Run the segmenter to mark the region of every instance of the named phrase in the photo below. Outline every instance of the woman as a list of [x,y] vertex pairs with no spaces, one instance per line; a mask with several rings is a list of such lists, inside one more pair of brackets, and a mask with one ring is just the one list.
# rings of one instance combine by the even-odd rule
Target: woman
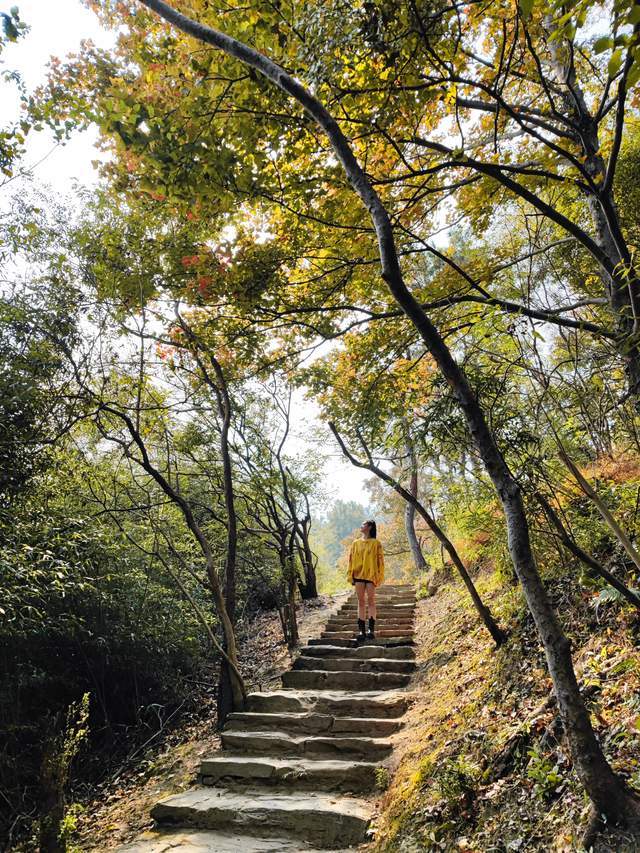
[[[384,581],[384,558],[382,546],[377,537],[376,521],[369,520],[364,522],[360,529],[362,538],[356,540],[352,543],[349,554],[348,573],[348,581],[355,586],[358,603],[358,640],[375,639],[376,604],[375,599],[375,589]],[[366,594],[369,618],[369,630],[365,633],[365,596]]]

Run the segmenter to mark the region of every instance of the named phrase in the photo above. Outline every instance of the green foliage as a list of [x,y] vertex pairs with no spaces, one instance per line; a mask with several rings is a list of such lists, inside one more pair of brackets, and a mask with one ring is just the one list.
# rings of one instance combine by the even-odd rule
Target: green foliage
[[0,299],[0,506],[6,507],[46,462],[47,449],[56,431],[62,430],[74,413],[64,396],[63,385],[68,377],[67,366],[60,347],[72,347],[76,336],[75,312],[71,306],[77,295],[45,282],[40,290],[24,289]]
[[526,770],[526,775],[534,784],[534,790],[537,795],[543,798],[548,799],[558,792],[564,781],[558,763],[553,761],[552,757],[544,753],[537,747],[533,747],[526,752],[529,757]]
[[86,807],[79,803],[72,803],[67,806],[61,826],[61,835],[65,842],[67,853],[82,853],[81,848],[72,842],[78,827],[79,819],[86,811]]
[[[11,83],[16,85],[21,106],[26,106],[27,102],[24,86],[20,77],[15,71],[4,68],[4,61],[2,55],[7,44],[15,42],[25,36],[29,28],[21,19],[18,6],[12,6],[8,12],[0,11],[0,17],[2,21],[2,32],[0,36],[0,81],[7,85]],[[15,164],[19,161],[24,152],[24,144],[30,128],[30,122],[24,118],[10,125],[0,126],[0,173],[8,179],[14,175]]]
[[389,787],[390,781],[390,775],[389,770],[385,767],[375,767],[375,780],[376,788],[380,791],[385,791]]
[[[90,691],[92,695],[90,748],[81,773],[87,781],[101,777],[121,758],[128,739],[148,738],[159,723],[152,706],[164,709],[163,715],[184,700],[185,678],[201,671],[209,653],[194,615],[161,568],[151,565],[106,518],[87,513],[88,481],[93,489],[110,488],[109,466],[89,472],[74,453],[58,450],[27,494],[23,494],[0,519],[0,552],[2,611],[0,622],[0,727],[5,733],[3,766],[0,783],[25,813],[32,809],[41,750],[50,728],[49,717]],[[127,510],[120,502],[129,533],[135,531],[133,505]],[[6,815],[11,823],[17,816]]]
[[[617,590],[609,586],[605,586],[592,600],[592,605],[596,610],[596,612],[604,605],[615,603],[620,604],[624,602],[625,600],[621,593]],[[639,593],[638,589],[630,588],[637,596]]]
[[466,803],[473,795],[480,775],[478,768],[462,755],[454,759],[447,759],[441,764],[433,775],[433,779],[441,796],[451,804],[455,805],[462,801]]

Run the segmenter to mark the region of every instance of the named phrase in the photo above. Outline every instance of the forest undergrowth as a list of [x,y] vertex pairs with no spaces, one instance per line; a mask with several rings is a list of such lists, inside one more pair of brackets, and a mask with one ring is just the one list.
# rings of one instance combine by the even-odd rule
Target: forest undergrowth
[[[434,596],[420,601],[417,626],[418,673],[414,684],[415,700],[407,716],[401,742],[394,753],[394,767],[376,827],[375,853],[452,850],[486,853],[549,851],[564,853],[582,850],[582,837],[588,821],[588,803],[572,770],[543,658],[531,619],[523,604],[519,588],[498,583],[496,574],[481,574],[475,579],[479,590],[501,621],[512,626],[507,644],[497,652],[486,632],[478,625],[461,583],[447,581]],[[572,642],[578,677],[590,709],[593,725],[613,767],[636,790],[640,789],[640,656],[637,643],[640,624],[637,614],[618,604],[595,608],[595,596],[569,583],[558,574],[548,579],[550,592]],[[638,848],[622,831],[599,834],[593,853],[630,853]]]

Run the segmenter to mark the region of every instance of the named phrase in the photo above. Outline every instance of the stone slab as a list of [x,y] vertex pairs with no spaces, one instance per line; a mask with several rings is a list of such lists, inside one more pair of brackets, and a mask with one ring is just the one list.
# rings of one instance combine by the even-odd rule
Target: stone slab
[[257,838],[237,833],[207,830],[178,830],[166,831],[161,832],[153,831],[146,832],[133,842],[119,848],[120,853],[321,853],[318,849],[306,845],[298,839],[276,838]]
[[252,788],[241,792],[230,789],[200,787],[162,800],[155,805],[150,814],[159,823],[178,824],[210,829],[225,829],[257,831],[264,837],[285,835],[300,838],[306,842],[331,849],[363,842],[370,822],[371,806],[361,800],[312,792],[294,793]]
[[293,670],[312,670],[354,672],[379,672],[410,673],[415,671],[416,665],[414,661],[406,660],[379,658],[337,657],[320,658],[316,656],[309,656],[301,655],[294,661]]
[[372,640],[356,641],[354,633],[350,633],[349,637],[346,639],[309,638],[307,642],[309,646],[317,645],[325,647],[330,646],[338,648],[367,648],[371,647],[380,648],[392,648],[413,647],[415,644],[412,636],[392,638],[382,638],[378,637]]
[[314,644],[301,648],[301,655],[317,657],[353,657],[362,659],[377,658],[382,658],[390,660],[415,660],[415,649],[410,646],[387,647],[378,645],[364,645],[358,646],[354,643],[353,647]]
[[313,712],[335,716],[353,717],[358,715],[379,718],[397,718],[404,714],[408,706],[408,700],[405,695],[386,691],[362,691],[355,694],[340,690],[287,690],[253,693],[248,695],[248,707],[250,711],[271,713],[290,712]]
[[250,731],[224,730],[221,735],[223,749],[239,753],[250,754],[300,756],[315,756],[337,758],[341,757],[350,758],[358,757],[372,761],[383,760],[392,751],[392,743],[386,739],[361,736],[331,734],[326,736],[294,736],[282,731]]
[[200,779],[203,784],[227,785],[236,783],[241,784],[282,786],[289,785],[295,790],[303,788],[332,792],[364,793],[374,789],[376,783],[375,772],[380,764],[360,761],[266,757],[256,756],[234,756],[221,754],[202,760],[200,768]]
[[[398,635],[406,635],[413,634],[415,628],[414,623],[404,620],[386,620],[375,620],[375,629],[376,637],[381,630],[387,632],[391,631]],[[337,619],[328,621],[322,630],[325,631],[337,631],[358,632],[358,618]],[[365,620],[365,628],[368,629],[368,619]]]
[[335,733],[340,734],[360,734],[370,737],[384,737],[396,732],[400,725],[397,720],[376,718],[335,716],[310,712],[296,713],[234,712],[229,715],[225,730],[234,731],[261,731],[276,730],[291,733],[301,733],[318,735]]
[[410,675],[394,673],[352,672],[329,672],[318,670],[307,671],[301,670],[291,670],[284,673],[282,677],[283,686],[287,688],[327,690],[363,690],[370,691],[395,689],[407,686],[410,681]]
[[[376,606],[377,612],[381,614],[397,614],[399,615],[414,614],[416,609],[415,605],[411,603],[397,604],[383,604],[377,601]],[[359,605],[355,601],[352,603],[347,601],[336,613],[349,613],[357,611]]]
[[[396,638],[404,640],[412,640],[405,628],[396,630],[389,628],[381,628],[378,632],[377,628],[375,634],[377,640]],[[348,640],[353,639],[357,632],[355,627],[352,631],[339,629],[335,631],[323,631],[320,636],[328,640]]]

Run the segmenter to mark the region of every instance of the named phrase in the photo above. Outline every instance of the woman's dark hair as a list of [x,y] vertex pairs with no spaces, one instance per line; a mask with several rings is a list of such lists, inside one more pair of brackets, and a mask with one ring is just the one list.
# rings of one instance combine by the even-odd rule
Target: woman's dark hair
[[365,523],[369,526],[369,538],[377,538],[377,530],[376,523],[374,520],[370,520]]

